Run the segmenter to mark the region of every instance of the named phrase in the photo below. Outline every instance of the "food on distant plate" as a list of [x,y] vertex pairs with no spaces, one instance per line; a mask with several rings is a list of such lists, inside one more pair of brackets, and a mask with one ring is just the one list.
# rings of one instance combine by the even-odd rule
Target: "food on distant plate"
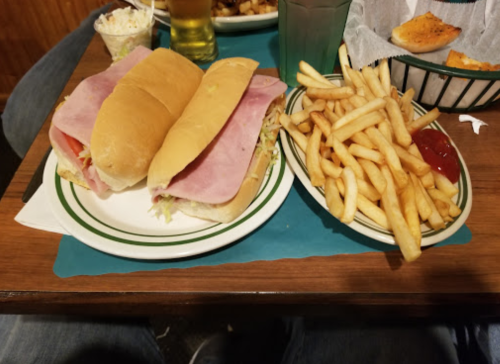
[[278,9],[278,1],[276,0],[212,0],[212,16],[219,17],[245,15],[254,15],[265,14],[277,11]]
[[[405,260],[412,261],[421,256],[421,223],[428,223],[435,231],[443,228],[461,214],[461,210],[451,199],[459,192],[454,183],[458,180],[460,171],[457,153],[446,135],[434,129],[423,129],[439,116],[439,111],[435,109],[414,120],[411,99],[415,93],[411,88],[401,98],[385,80],[390,80],[389,68],[382,64],[377,73],[367,65],[361,72],[353,70],[348,63],[346,46],[342,45],[339,51],[344,79],[349,78],[351,86],[338,87],[301,62],[300,70],[304,73],[297,77],[307,89],[304,95],[303,106],[307,113],[302,110],[289,115],[281,114],[280,122],[304,153],[311,185],[324,188],[326,205],[333,216],[348,224],[353,221],[357,210],[383,228],[392,231],[396,242],[400,247]],[[312,125],[309,131],[301,132],[300,126],[311,121]]]
[[214,63],[207,71],[196,93],[184,111],[181,117],[168,133],[162,146],[152,161],[148,175],[148,187],[153,196],[153,201],[159,214],[164,214],[168,222],[170,215],[170,209],[179,210],[188,215],[204,219],[226,223],[241,215],[256,196],[275,151],[275,143],[279,129],[278,117],[284,109],[286,85],[277,78],[253,74],[258,65],[256,61],[245,58],[229,58]]
[[[277,0],[212,0],[211,16],[214,17],[241,16],[239,15],[254,15],[270,13],[278,10],[278,4]],[[155,8],[169,11],[168,10],[167,1],[155,1]],[[149,6],[151,4],[150,0],[139,0],[143,3]]]
[[491,63],[478,61],[467,56],[464,53],[458,52],[454,50],[450,50],[445,65],[449,67],[459,68],[463,69],[483,71],[500,71],[500,64],[492,65]]
[[430,12],[425,13],[425,14],[418,16],[407,22],[393,29],[391,37],[392,43],[413,53],[422,53],[434,51],[443,47],[454,41],[461,34],[461,29],[445,23],[439,18],[434,15]]
[[138,182],[146,177],[150,162],[162,144],[168,130],[177,120],[200,84],[203,73],[197,66],[182,56],[170,50],[159,48],[153,52],[143,47],[138,47],[126,57],[106,70],[83,80],[66,100],[55,112],[49,134],[50,140],[58,159],[57,173],[63,178],[90,189],[99,195],[109,189],[119,191]]
[[[167,8],[167,1],[165,0],[155,0],[154,3],[154,5],[155,9],[166,10]],[[144,4],[150,6],[151,6],[151,0],[139,0]]]

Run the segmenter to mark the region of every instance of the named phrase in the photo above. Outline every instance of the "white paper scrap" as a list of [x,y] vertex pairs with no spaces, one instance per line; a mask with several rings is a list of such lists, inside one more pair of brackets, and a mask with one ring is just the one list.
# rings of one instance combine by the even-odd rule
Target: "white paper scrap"
[[16,216],[14,220],[23,225],[33,228],[46,231],[63,234],[67,234],[66,230],[61,226],[54,216],[49,207],[49,202],[42,184],[32,197]]
[[476,118],[469,115],[459,115],[459,121],[462,122],[471,122],[474,133],[479,134],[479,130],[481,126],[487,126],[489,125],[485,122],[481,120]]

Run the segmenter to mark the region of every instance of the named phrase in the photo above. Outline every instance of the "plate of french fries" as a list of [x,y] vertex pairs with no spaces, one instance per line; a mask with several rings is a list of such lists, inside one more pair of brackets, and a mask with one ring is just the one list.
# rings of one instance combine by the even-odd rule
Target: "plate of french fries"
[[[274,25],[278,23],[278,0],[213,0],[211,11],[213,27],[216,32],[226,32],[243,31],[263,28]],[[155,1],[155,8],[154,13],[157,20],[166,25],[170,26],[170,16],[165,1],[163,6],[157,6],[161,2]],[[126,0],[138,8],[149,8],[151,4],[150,0]]]
[[472,201],[471,181],[466,165],[457,147],[450,141],[457,151],[460,167],[460,176],[457,183],[453,183],[442,174],[435,171],[424,160],[412,138],[412,133],[424,128],[431,128],[446,133],[436,120],[440,114],[437,108],[428,112],[413,101],[413,88],[402,94],[391,83],[390,72],[387,60],[382,60],[377,67],[366,66],[359,71],[350,68],[345,45],[338,50],[343,74],[322,75],[305,62],[300,62],[300,72],[296,75],[300,86],[289,93],[285,113],[279,118],[282,125],[281,138],[287,159],[298,178],[313,197],[336,218],[358,232],[381,242],[399,246],[406,261],[415,261],[421,254],[421,248],[438,243],[454,234],[465,222],[470,212]]

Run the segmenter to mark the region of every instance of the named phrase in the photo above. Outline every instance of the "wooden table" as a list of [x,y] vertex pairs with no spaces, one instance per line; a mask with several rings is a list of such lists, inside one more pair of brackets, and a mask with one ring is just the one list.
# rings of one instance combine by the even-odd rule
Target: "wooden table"
[[[490,109],[472,114],[490,124],[482,128],[480,136],[473,134],[470,123],[460,124],[456,114],[444,114],[438,119],[459,147],[468,166],[472,181],[474,202],[467,224],[474,236],[469,244],[426,249],[421,258],[412,264],[403,263],[400,251],[283,260],[156,271],[79,277],[60,279],[52,271],[61,235],[27,228],[15,222],[14,217],[23,206],[21,197],[49,145],[48,130],[52,114],[48,118],[0,203],[0,312],[19,313],[87,313],[148,315],[157,314],[258,313],[281,314],[311,314],[341,316],[441,316],[491,316],[500,314],[500,168],[497,159],[500,154],[500,130],[497,125],[500,114],[500,104]],[[99,36],[95,36],[61,96],[68,95],[82,79],[105,69],[111,61]],[[276,69],[267,69],[260,72],[277,75]]]

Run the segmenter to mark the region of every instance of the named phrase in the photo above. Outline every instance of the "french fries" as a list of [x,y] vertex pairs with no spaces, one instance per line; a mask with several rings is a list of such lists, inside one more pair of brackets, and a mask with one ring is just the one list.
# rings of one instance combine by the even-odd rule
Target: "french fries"
[[306,149],[306,165],[308,170],[312,185],[315,186],[323,186],[325,183],[325,177],[320,164],[321,157],[319,153],[322,131],[318,126],[315,126],[312,134],[308,141]]
[[340,220],[342,218],[344,210],[344,203],[337,186],[334,178],[327,177],[325,185],[325,195],[326,203],[331,214]]
[[327,84],[314,78],[304,74],[298,72],[296,76],[297,82],[309,88],[325,88],[327,89],[336,88],[338,87],[331,83]]
[[353,221],[357,208],[358,188],[355,175],[353,170],[347,165],[343,170],[341,177],[344,184],[345,189],[344,200],[344,210],[340,220],[342,222],[347,224]]
[[406,148],[410,146],[412,142],[411,136],[406,127],[403,116],[399,107],[398,103],[393,98],[389,97],[385,97],[387,111],[393,128],[396,140],[401,146]]
[[385,92],[379,79],[372,68],[368,66],[364,66],[362,70],[362,74],[364,77],[367,84],[374,95],[376,97],[383,98],[388,95]]
[[379,151],[365,147],[361,145],[354,143],[353,143],[349,146],[348,151],[355,157],[367,159],[379,164],[384,164],[385,161],[384,157]]
[[415,239],[419,247],[421,244],[421,234],[420,221],[416,203],[415,191],[412,183],[408,183],[408,184],[401,193],[400,198],[403,214],[408,224],[411,233]]
[[383,117],[380,113],[376,112],[372,112],[363,116],[348,124],[339,129],[335,130],[328,136],[326,146],[332,146],[331,138],[335,137],[342,142],[350,138],[355,134],[362,131],[383,121]]
[[306,152],[308,142],[307,138],[297,127],[291,120],[289,116],[283,113],[281,114],[279,119],[280,123],[294,140],[302,151]]
[[311,66],[306,62],[304,61],[300,61],[299,64],[299,68],[303,73],[311,78],[312,78],[319,82],[323,83],[329,87],[335,87],[332,83],[318,72]]
[[459,192],[457,187],[447,178],[443,175],[434,171],[432,171],[435,183],[438,189],[444,193],[450,198],[454,196]]
[[386,181],[379,168],[376,164],[368,160],[363,159],[359,157],[358,162],[362,167],[366,173],[373,186],[377,189],[377,190],[381,195],[385,191],[386,187]]
[[382,87],[384,91],[387,95],[391,95],[391,79],[388,61],[385,57],[384,59],[382,59],[379,65],[379,76]]
[[338,129],[355,120],[362,116],[366,115],[372,112],[376,111],[385,107],[386,103],[383,99],[377,98],[367,103],[362,106],[357,108],[351,112],[345,115],[341,118],[335,123],[334,129]]
[[354,95],[354,90],[350,87],[326,87],[309,87],[309,85],[305,95],[315,99],[335,100],[339,100],[344,98],[348,98]]
[[432,170],[430,165],[424,161],[411,135],[429,124],[439,116],[437,108],[415,119],[412,101],[415,92],[411,88],[400,97],[395,87],[391,83],[390,71],[387,60],[381,60],[376,70],[368,66],[359,71],[351,69],[346,46],[342,45],[339,50],[339,58],[345,85],[339,86],[333,84],[304,61],[300,61],[297,79],[306,88],[302,102],[303,109],[289,116],[281,115],[279,120],[306,156],[306,165],[312,186],[324,188],[326,205],[331,214],[344,223],[349,224],[354,221],[357,211],[384,229],[391,231],[406,261],[411,262],[421,256],[422,230],[425,225],[435,230],[443,229],[448,223],[461,214],[461,210],[453,200],[458,191],[457,187],[442,175]]
[[384,176],[387,182],[387,187],[382,196],[383,203],[389,223],[395,236],[395,239],[399,246],[406,261],[410,262],[416,260],[421,255],[421,251],[414,237],[411,232],[407,222],[404,217],[400,208],[398,199],[392,175],[388,167],[385,165],[381,167]]
[[291,115],[290,116],[291,120],[296,126],[305,121],[309,118],[309,114],[314,111],[323,111],[325,108],[326,104],[325,100],[324,100],[318,99],[320,100],[317,100],[313,103],[302,110]]
[[409,133],[412,134],[418,130],[422,129],[428,125],[434,120],[438,118],[440,114],[438,108],[434,108],[429,112],[428,113],[423,115],[419,118],[412,121],[411,121],[407,127]]
[[413,106],[411,102],[413,99],[415,92],[413,88],[409,88],[405,93],[399,100],[399,105],[403,115],[406,123],[413,121],[414,111]]
[[346,67],[349,67],[349,63],[346,44],[345,43],[340,46],[340,47],[338,52],[339,60],[341,67],[345,84],[348,86],[352,86],[352,84],[353,84],[349,75],[347,72]]

